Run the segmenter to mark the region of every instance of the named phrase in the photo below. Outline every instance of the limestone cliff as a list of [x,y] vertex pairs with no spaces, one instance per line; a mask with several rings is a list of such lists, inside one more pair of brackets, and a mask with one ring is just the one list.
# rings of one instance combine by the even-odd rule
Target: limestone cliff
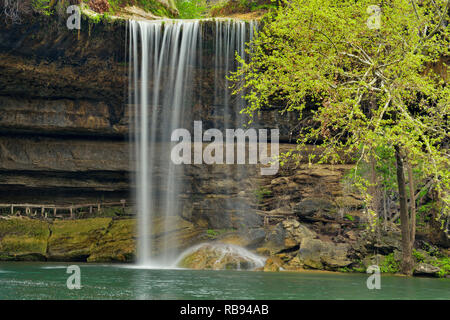
[[[127,197],[128,174],[132,169],[129,164],[128,125],[131,115],[128,103],[127,25],[125,20],[118,19],[107,21],[94,22],[85,15],[82,20],[80,32],[67,30],[65,16],[53,16],[36,15],[18,24],[1,24],[0,32],[0,202],[10,202],[18,198],[23,199],[28,195],[42,201],[55,201],[55,196],[61,193],[61,199],[73,198],[80,199],[117,199]],[[202,97],[202,104],[194,107],[193,113],[210,126],[217,125],[214,116],[222,106],[214,104],[212,94],[214,85],[208,75],[214,75],[213,57],[204,57],[202,64],[204,76],[197,78],[193,88],[196,95]],[[291,119],[279,115],[277,110],[261,114],[260,127],[279,127],[284,141],[292,139],[290,132],[295,115],[291,115]],[[207,47],[213,39],[213,22],[205,22],[203,38]],[[185,123],[188,129],[193,123]]]
[[[121,20],[93,22],[84,16],[80,32],[67,30],[63,17],[34,16],[20,24],[0,25],[0,203],[33,202],[43,203],[118,200],[128,198],[131,188],[130,175],[133,171],[133,159],[130,155],[129,140],[129,123],[133,116],[128,105],[128,77],[126,23]],[[184,178],[186,187],[181,193],[183,209],[171,228],[179,250],[200,242],[209,241],[241,245],[268,258],[265,270],[310,268],[336,270],[360,268],[383,255],[399,255],[399,230],[393,223],[388,225],[380,236],[367,232],[368,218],[361,198],[343,183],[343,177],[350,166],[313,165],[301,164],[284,166],[276,176],[260,176],[256,166],[186,166]],[[57,219],[49,214],[49,220],[21,218],[0,220],[0,259],[80,260],[85,261],[132,261],[135,250],[134,221],[116,215],[72,221]],[[201,60],[204,76],[196,78],[193,88],[195,95],[202,97],[201,102],[192,109],[194,116],[204,120],[205,128],[215,126],[222,129],[216,118],[224,106],[214,103],[212,74],[224,70],[213,70],[214,57],[208,56]],[[295,115],[282,116],[275,110],[261,112],[257,123],[259,127],[280,128],[282,141],[281,152],[290,149],[295,139]],[[205,22],[203,39],[207,48],[214,37],[212,22]],[[429,241],[425,234],[419,241]],[[188,130],[193,123],[185,123]],[[154,175],[165,175],[157,170]]]

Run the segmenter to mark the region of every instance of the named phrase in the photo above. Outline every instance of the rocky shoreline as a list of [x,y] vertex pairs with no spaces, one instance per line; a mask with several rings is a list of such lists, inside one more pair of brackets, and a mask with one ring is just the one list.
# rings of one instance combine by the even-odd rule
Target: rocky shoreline
[[[368,266],[375,264],[379,266],[382,272],[395,273],[400,261],[400,234],[398,230],[392,230],[381,238],[377,238],[370,231],[359,228],[349,231],[353,240],[342,243],[335,243],[312,230],[312,226],[293,219],[287,219],[273,226],[267,226],[251,233],[245,233],[234,230],[217,230],[202,228],[182,219],[175,219],[172,224],[174,228],[168,231],[172,234],[173,244],[181,252],[197,244],[206,243],[212,244],[208,250],[202,247],[187,254],[180,263],[182,267],[197,269],[249,269],[263,271],[284,271],[301,272],[305,271],[364,272]],[[135,218],[104,217],[69,220],[47,220],[25,217],[0,217],[0,261],[42,261],[108,263],[133,263],[136,259]],[[442,270],[438,267],[439,259],[438,249],[423,241],[422,245],[429,250],[416,249],[416,266],[414,274],[419,276],[448,277],[448,269]],[[221,261],[217,258],[219,254],[212,249],[217,244],[226,244],[242,247],[265,260],[264,266],[256,268],[243,257],[232,253],[228,256],[221,255]],[[157,229],[152,236],[157,242],[161,235]]]

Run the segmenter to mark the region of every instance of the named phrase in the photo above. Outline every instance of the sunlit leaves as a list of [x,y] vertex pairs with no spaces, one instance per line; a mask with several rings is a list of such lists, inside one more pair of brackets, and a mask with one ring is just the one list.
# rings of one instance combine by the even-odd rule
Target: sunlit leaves
[[[243,111],[251,115],[262,108],[281,103],[282,110],[298,112],[300,121],[312,116],[310,124],[299,129],[299,148],[312,143],[322,146],[324,150],[320,156],[321,161],[340,161],[344,155],[359,153],[357,162],[375,156],[380,146],[392,147],[397,144],[406,150],[409,161],[420,168],[425,175],[433,179],[435,188],[440,192],[443,199],[448,198],[449,160],[448,147],[449,89],[441,74],[436,74],[431,66],[438,63],[447,68],[442,58],[449,55],[448,0],[425,0],[421,1],[399,0],[388,1],[381,4],[381,24],[379,29],[370,29],[366,23],[368,18],[367,7],[373,5],[373,1],[317,0],[291,0],[267,17],[259,34],[248,50],[253,53],[249,64],[241,60],[242,66],[232,77],[236,82],[236,90],[245,92],[250,105]],[[308,105],[305,101],[315,102],[315,107]]]

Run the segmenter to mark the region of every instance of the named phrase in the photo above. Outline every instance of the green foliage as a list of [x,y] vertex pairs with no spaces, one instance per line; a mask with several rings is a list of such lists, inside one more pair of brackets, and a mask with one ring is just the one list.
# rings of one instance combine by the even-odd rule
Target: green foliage
[[32,4],[33,9],[46,15],[51,15],[52,13],[52,9],[50,6],[50,1],[48,0],[32,0],[31,4]]
[[437,275],[440,277],[444,277],[450,274],[450,257],[445,256],[434,248],[428,247],[432,250],[427,252],[431,255],[429,256],[417,250],[413,249],[413,256],[417,263],[424,263],[432,265],[441,268]]
[[[159,2],[154,0],[108,0],[111,8],[109,13],[113,14],[118,11],[119,11],[121,7],[128,5],[135,5],[139,7],[148,12],[150,12],[158,16],[166,17],[170,17],[170,18],[174,17],[170,10]],[[167,0],[169,6],[173,6],[175,9],[175,5],[172,0]]]
[[340,272],[347,273],[352,272],[352,269],[351,269],[347,267],[341,267],[343,268],[338,268],[337,271]]
[[259,188],[253,191],[254,194],[259,201],[261,201],[266,197],[270,196],[272,193],[272,191],[263,187],[259,187]]
[[422,215],[426,214],[426,213],[430,212],[435,205],[435,203],[434,202],[430,202],[428,203],[423,205],[418,208],[418,213]]
[[365,273],[366,271],[366,267],[365,269],[362,265],[361,267],[354,267],[352,268],[353,272],[361,273]]
[[[414,1],[398,0],[380,3],[381,11],[380,29],[369,28],[367,22],[370,17],[366,10],[374,3],[370,0],[355,1],[345,0],[288,0],[274,12],[268,14],[256,38],[247,50],[251,57],[249,63],[238,57],[241,67],[229,77],[235,84],[235,93],[244,93],[249,106],[243,111],[251,117],[262,108],[269,108],[274,105],[282,106],[282,112],[295,112],[301,122],[310,123],[299,127],[298,150],[305,151],[312,142],[320,146],[319,162],[344,162],[347,158],[356,156],[356,167],[375,158],[387,189],[395,186],[392,161],[392,149],[399,145],[416,171],[421,173],[421,177],[431,180],[441,202],[437,211],[449,215],[450,163],[444,143],[449,139],[448,129],[450,90],[445,81],[430,66],[441,61],[441,57],[450,55],[450,28],[443,28],[445,18],[449,8],[449,2],[445,0],[423,0],[418,7]],[[363,176],[357,174],[356,183],[367,189],[368,183]]]
[[205,13],[207,9],[205,0],[177,0],[176,2],[176,6],[179,12],[179,14],[178,18],[183,19],[198,19],[204,17]]
[[439,270],[438,275],[440,277],[446,277],[444,276],[450,275],[450,258],[448,257],[441,257],[443,258],[438,258],[438,259],[434,261],[430,261],[430,265],[431,264],[440,268],[440,272]]
[[0,219],[0,252],[3,256],[14,255],[21,255],[29,253],[37,253],[44,254],[46,249],[47,241],[49,234],[49,228],[47,223],[39,220],[24,218],[11,218],[7,219]]
[[420,262],[424,262],[426,258],[426,256],[422,253],[414,249],[413,250],[412,254],[416,261],[420,263]]
[[388,255],[387,255],[380,265],[379,266],[380,268],[380,272],[385,273],[396,273],[400,271],[400,262],[396,260],[395,261],[394,254],[392,253]]
[[237,13],[247,13],[257,11],[266,10],[264,11],[273,10],[277,8],[277,1],[271,0],[241,0],[237,1],[226,1],[217,3],[212,6],[209,13],[213,16],[217,16],[230,14]]
[[442,254],[438,248],[434,246],[433,246],[427,242],[424,242],[423,244],[426,251],[427,252],[432,256],[436,256],[437,257],[442,256]]
[[206,232],[207,236],[211,237],[215,237],[219,234],[218,233],[217,231],[212,229],[208,229]]
[[88,17],[89,21],[95,24],[97,24],[101,22],[102,20],[102,15],[98,14],[94,14],[96,15],[89,15]]
[[206,232],[206,236],[210,238],[210,239],[214,239],[221,235],[231,231],[235,231],[232,229],[208,229]]
[[352,215],[348,214],[345,214],[344,217],[345,218],[350,221],[354,221],[355,219]]
[[272,0],[268,1],[264,0],[240,0],[239,2],[240,6],[246,8],[250,11],[269,10],[278,8],[277,7],[277,2]]

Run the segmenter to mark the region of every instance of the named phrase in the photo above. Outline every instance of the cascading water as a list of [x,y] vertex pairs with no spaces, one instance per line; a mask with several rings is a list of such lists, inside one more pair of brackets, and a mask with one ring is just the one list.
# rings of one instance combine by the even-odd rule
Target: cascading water
[[[216,21],[215,26],[215,55],[214,68],[215,72],[214,81],[214,103],[215,111],[219,113],[217,117],[222,124],[224,129],[229,129],[244,128],[246,121],[239,111],[243,109],[246,105],[245,101],[242,95],[233,96],[231,90],[229,90],[230,85],[227,76],[231,72],[236,70],[238,66],[238,62],[235,58],[237,53],[241,58],[245,59],[246,55],[245,48],[245,42],[253,39],[254,32],[257,28],[257,22],[249,22],[248,34],[243,22],[237,23],[229,19],[228,21]],[[233,179],[242,181],[246,180],[247,172],[245,166],[231,166],[226,175],[228,179]],[[229,212],[246,211],[250,208],[246,206],[242,207],[242,203],[230,196],[224,205],[224,210]],[[225,77],[221,71],[224,70]],[[216,126],[221,125],[216,122]],[[232,192],[229,189],[228,193]]]
[[[188,265],[189,268],[202,268],[205,266],[217,270],[233,268],[239,270],[250,270],[264,267],[267,258],[265,258],[255,254],[244,248],[232,244],[214,243],[203,243],[190,248],[181,253],[179,257],[174,264],[174,267],[186,267],[186,260],[193,260],[195,261],[197,265]],[[198,253],[203,257],[197,261],[190,258]],[[209,264],[209,259],[213,259],[213,263]]]
[[138,217],[138,264],[156,267],[164,267],[172,265],[178,253],[170,243],[169,233],[171,218],[180,213],[180,193],[183,188],[183,166],[176,165],[170,160],[171,134],[174,129],[188,127],[193,123],[192,114],[193,107],[202,102],[201,94],[193,91],[200,87],[206,77],[203,73],[203,58],[209,59],[208,55],[214,54],[214,90],[213,107],[217,110],[221,109],[222,120],[221,126],[233,128],[241,122],[238,116],[228,120],[228,115],[237,114],[243,106],[243,99],[239,97],[231,104],[231,95],[225,75],[238,67],[234,61],[235,52],[244,57],[245,42],[249,41],[253,35],[255,24],[229,20],[217,21],[210,25],[215,25],[215,32],[214,48],[204,46],[202,39],[204,24],[198,20],[186,21],[172,20],[168,21],[129,21],[129,43],[130,91],[129,102],[133,109],[132,116],[134,155],[136,162],[135,172],[136,198]]

